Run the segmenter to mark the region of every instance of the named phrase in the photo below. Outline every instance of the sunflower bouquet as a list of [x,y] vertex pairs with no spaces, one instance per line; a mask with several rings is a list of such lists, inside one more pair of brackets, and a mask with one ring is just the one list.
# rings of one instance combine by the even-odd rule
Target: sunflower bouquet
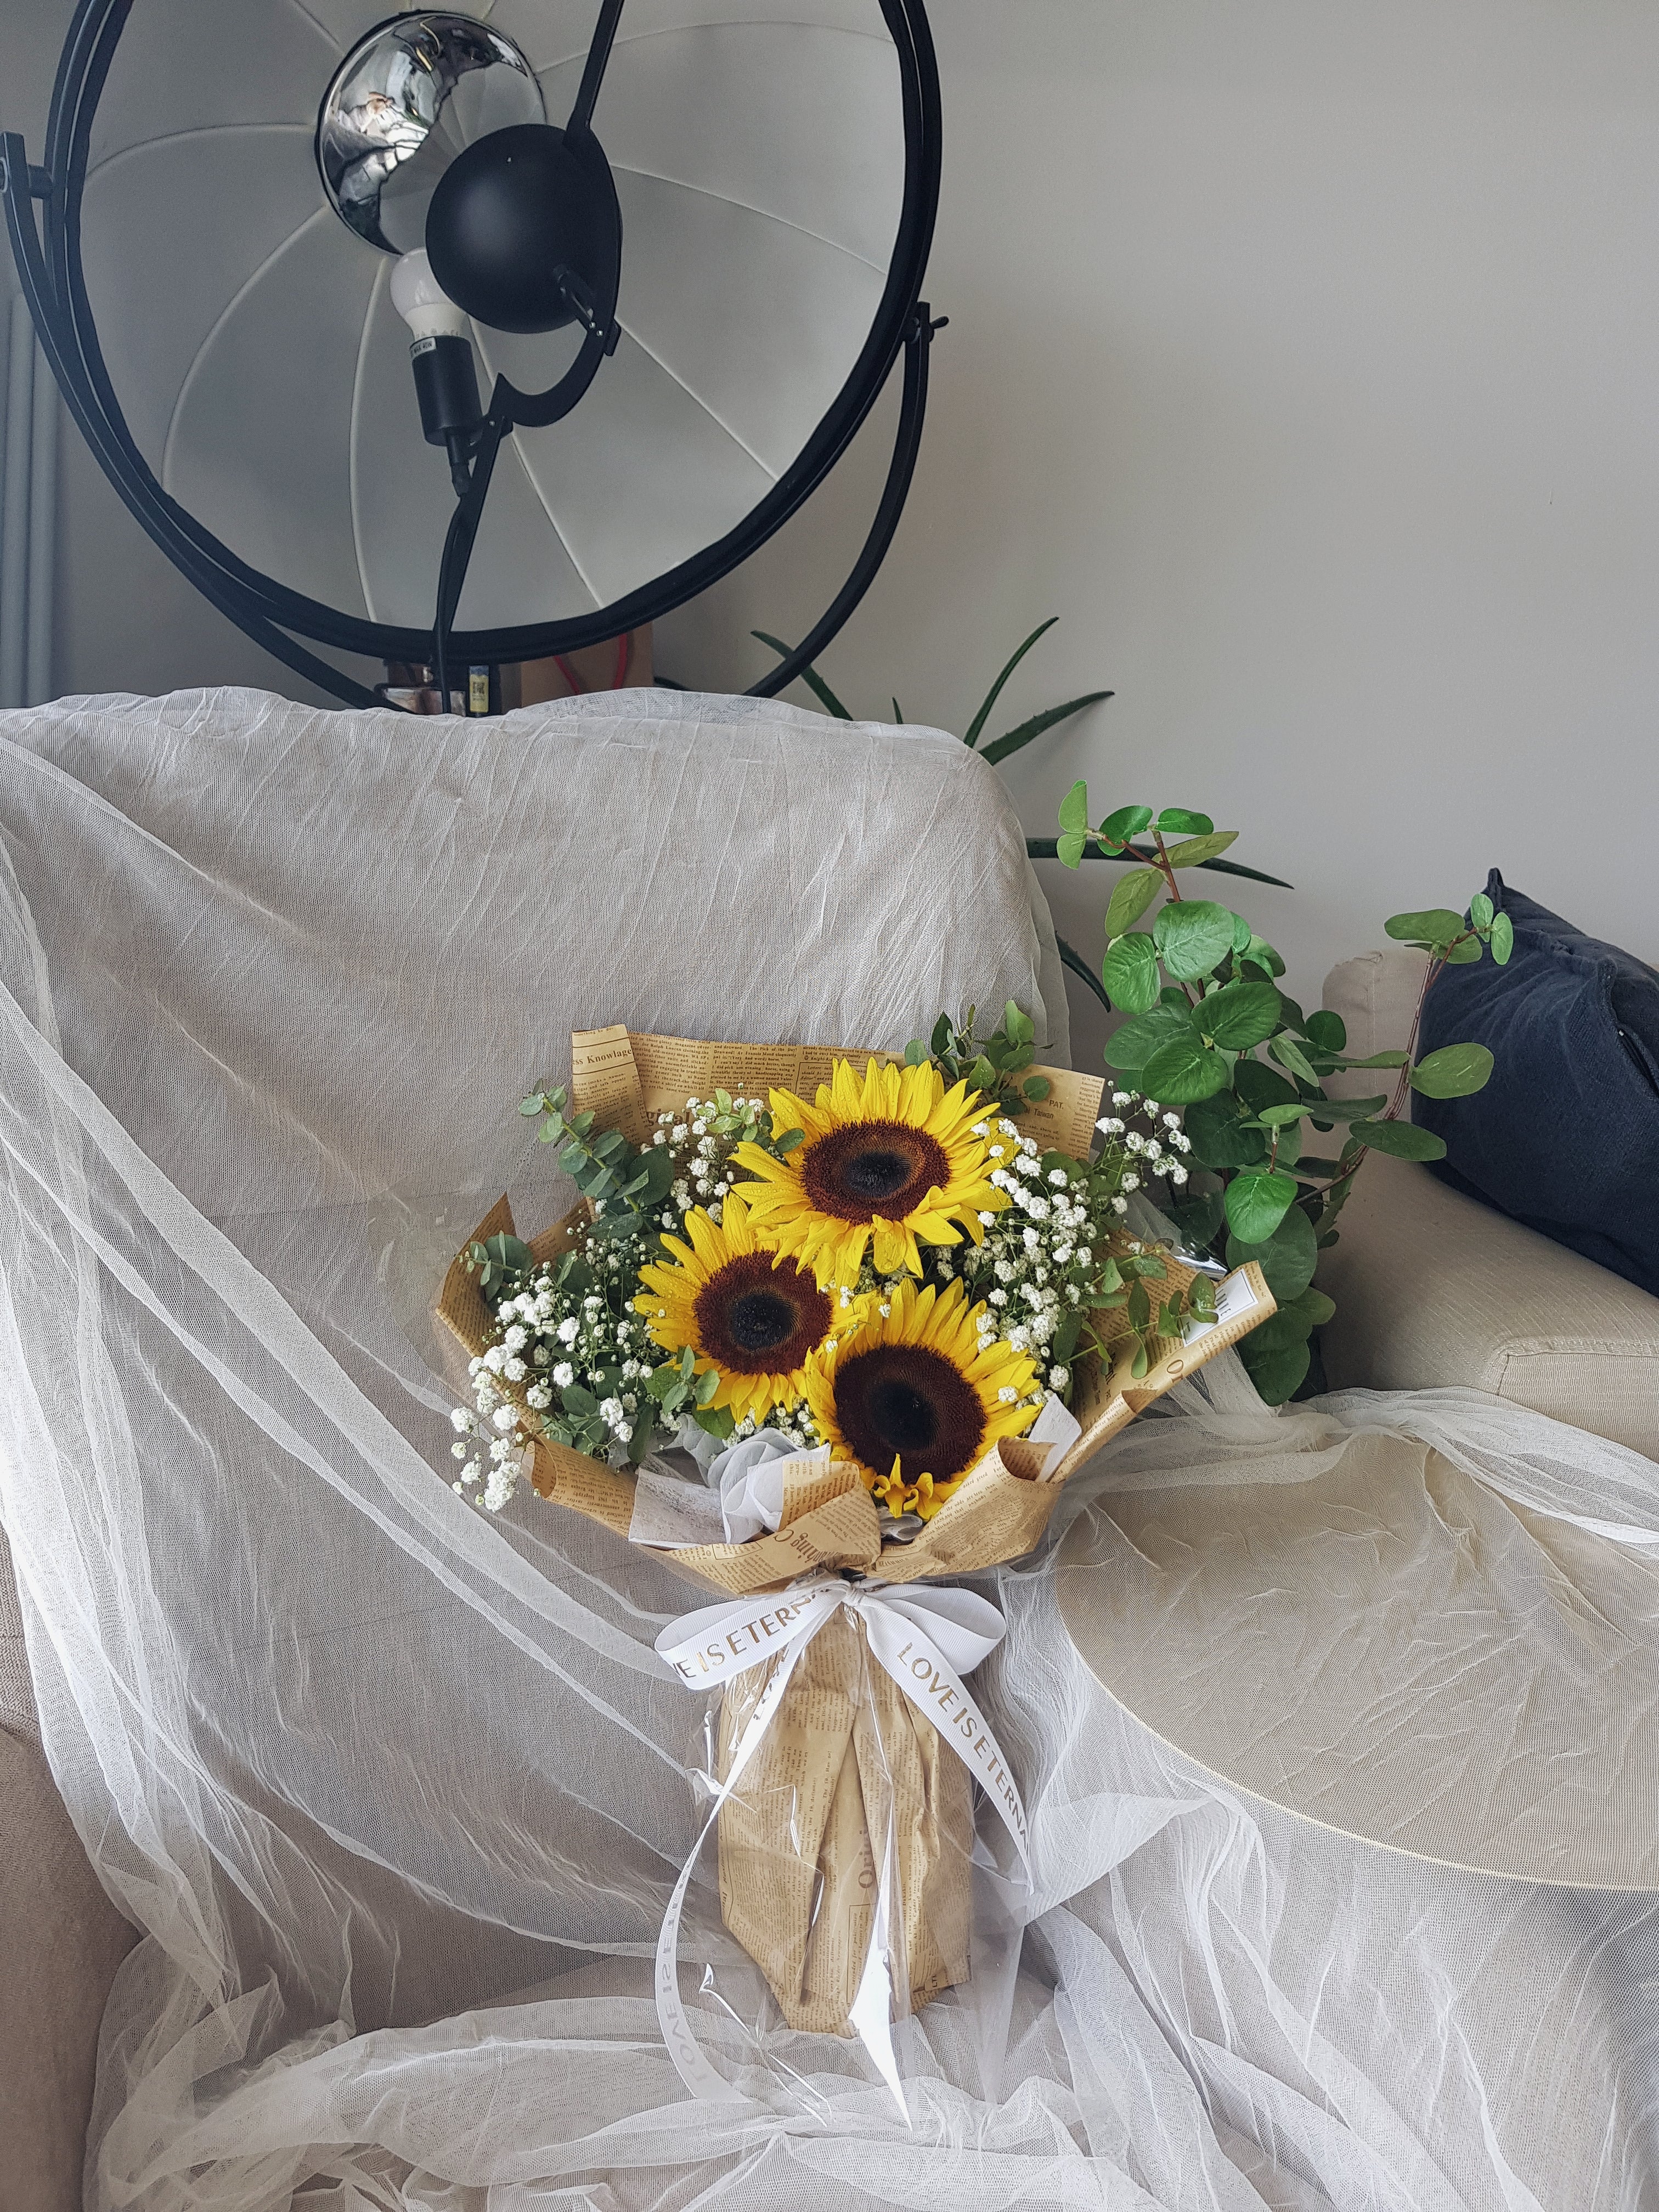
[[[1150,1233],[1139,1206],[1185,1181],[1185,1136],[1157,1101],[1063,1071],[1031,1070],[1030,1023],[1012,1006],[993,1039],[945,1021],[904,1056],[696,1042],[610,1030],[577,1033],[569,1087],[536,1091],[521,1107],[583,1195],[572,1214],[525,1243],[503,1199],[450,1267],[439,1310],[469,1352],[472,1403],[455,1412],[455,1490],[499,1512],[520,1481],[659,1554],[728,1601],[667,1632],[659,1648],[687,1683],[721,1689],[714,1771],[723,1916],[797,2028],[868,2034],[867,1978],[878,1949],[888,1961],[890,2008],[910,2010],[966,1976],[973,1779],[981,1781],[1022,1852],[1017,1793],[960,1677],[1001,1632],[995,1610],[968,1592],[925,1587],[1022,1557],[1040,1540],[1066,1477],[1155,1396],[1274,1310],[1259,1268],[1216,1282]],[[664,2030],[689,2081],[696,2074],[676,1992],[673,1929],[665,1923]],[[976,1605],[997,1625],[987,1641],[962,1624]]]

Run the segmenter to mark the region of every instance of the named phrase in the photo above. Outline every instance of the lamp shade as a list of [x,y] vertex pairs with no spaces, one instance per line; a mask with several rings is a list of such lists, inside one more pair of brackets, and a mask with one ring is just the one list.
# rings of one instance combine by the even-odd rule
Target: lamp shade
[[[420,21],[494,44],[477,66],[450,64],[379,110],[343,76],[387,20],[379,0],[149,0],[129,13],[87,0],[108,20],[82,107],[84,173],[67,251],[85,288],[76,311],[111,413],[187,534],[212,540],[235,567],[294,597],[287,627],[350,651],[404,658],[431,633],[435,580],[456,500],[442,454],[423,441],[405,324],[392,295],[398,255],[414,249],[447,172],[491,133],[563,122],[576,101],[594,32],[596,0],[479,0],[465,17],[423,10]],[[823,477],[872,404],[907,335],[931,232],[938,153],[918,88],[910,0],[627,0],[592,119],[622,214],[617,343],[572,413],[542,428],[519,424],[501,448],[459,607],[457,643],[511,659],[608,635],[681,603],[755,550]],[[473,319],[466,325],[485,375],[532,392],[556,385],[578,355],[580,326],[517,334]],[[362,126],[356,148],[320,129],[331,94]]]

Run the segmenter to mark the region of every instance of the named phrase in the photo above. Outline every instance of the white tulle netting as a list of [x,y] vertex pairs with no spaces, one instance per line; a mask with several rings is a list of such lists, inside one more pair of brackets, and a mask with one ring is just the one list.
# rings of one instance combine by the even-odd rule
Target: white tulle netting
[[[503,1186],[526,1221],[551,1218],[568,1196],[526,1152],[511,1108],[592,1021],[687,1034],[901,1043],[941,1007],[1020,999],[1063,1049],[1054,946],[1001,787],[952,740],[830,726],[783,708],[640,695],[469,727],[321,714],[248,694],[89,702],[0,720],[1,1485],[50,1759],[100,1879],[142,1934],[106,2014],[87,2172],[89,2206],[243,2212],[289,2206],[686,2212],[702,2204],[1506,2211],[1659,2203],[1659,1924],[1649,1882],[1659,1469],[1630,1452],[1461,1393],[1261,1413],[1234,1366],[1130,1433],[1079,1483],[1046,1555],[989,1580],[1010,1635],[975,1683],[1022,1771],[1038,1878],[1018,1949],[984,1938],[972,1983],[898,2027],[909,2123],[851,2044],[772,2031],[761,2068],[706,1869],[689,1912],[682,1981],[710,2057],[757,2094],[730,2106],[689,2100],[660,2044],[649,1975],[658,1923],[699,1820],[685,1769],[701,1714],[651,1648],[696,1595],[658,1561],[531,1496],[490,1521],[448,1488],[454,1372],[427,1316],[447,1254]],[[1353,1765],[1405,1739],[1438,1749],[1431,1800],[1468,1848],[1438,1853],[1331,1818],[1305,1744],[1250,1795],[1204,1733],[1206,1652],[1258,1686],[1239,1736],[1273,1746],[1317,1691]],[[1197,1498],[1249,1548],[1250,1502],[1295,1490],[1308,1508],[1265,1577],[1208,1569],[1178,1514]],[[1330,1486],[1377,1437],[1417,1457],[1413,1542]],[[1328,1542],[1370,1559],[1342,1621],[1318,1613],[1287,1559],[1329,1588]],[[1583,1880],[1572,1842],[1599,1774],[1617,1797]],[[1513,1743],[1466,1789],[1448,1742]],[[1307,1620],[1306,1638],[1260,1663],[1265,1617]],[[1568,1789],[1553,1826],[1504,1798],[1512,1766],[1531,1801]],[[1170,1665],[1131,1664],[1150,1644],[1162,1608]]]

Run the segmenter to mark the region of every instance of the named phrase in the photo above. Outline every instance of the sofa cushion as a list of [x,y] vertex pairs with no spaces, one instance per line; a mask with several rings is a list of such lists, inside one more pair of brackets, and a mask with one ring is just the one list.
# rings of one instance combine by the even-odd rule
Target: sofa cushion
[[1427,1389],[1462,1387],[1484,1391],[1659,1459],[1659,1300],[1438,1181],[1418,1164],[1374,1154],[1365,1162],[1341,1218],[1340,1242],[1322,1255],[1318,1283],[1336,1302],[1336,1313],[1320,1334],[1327,1380],[1332,1389]]
[[1446,969],[1425,1001],[1421,1051],[1468,1040],[1487,1046],[1497,1065],[1484,1091],[1457,1100],[1413,1099],[1413,1119],[1443,1137],[1449,1149],[1441,1177],[1649,1291],[1659,1294],[1659,974],[1627,953],[1595,939],[1506,884],[1494,869],[1487,894],[1514,926],[1514,955],[1504,968],[1489,959]]
[[[1340,963],[1325,978],[1322,1005],[1341,1018],[1346,1030],[1347,1054],[1360,1060],[1386,1050],[1402,1050],[1410,1034],[1427,965],[1426,956],[1413,948],[1393,945],[1384,951],[1368,951]],[[1334,1097],[1370,1097],[1385,1087],[1375,1070],[1355,1069],[1328,1077],[1325,1087]]]

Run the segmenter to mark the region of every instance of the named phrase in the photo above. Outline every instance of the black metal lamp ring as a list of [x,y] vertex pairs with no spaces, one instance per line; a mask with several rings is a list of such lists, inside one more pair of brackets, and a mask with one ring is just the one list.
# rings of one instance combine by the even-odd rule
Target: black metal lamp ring
[[[80,222],[91,126],[134,0],[80,0],[59,61],[42,167],[31,168],[21,137],[5,136],[3,190],[9,234],[25,295],[51,368],[76,421],[115,489],[151,538],[220,611],[298,673],[351,704],[379,703],[371,691],[295,642],[295,637],[374,661],[424,659],[431,648],[430,631],[372,623],[341,613],[251,568],[168,495],[136,447],[104,362],[82,268]],[[863,595],[891,538],[913,471],[926,402],[926,336],[918,337],[918,299],[936,216],[942,131],[937,69],[922,0],[878,0],[899,58],[906,150],[905,189],[897,238],[880,307],[857,364],[796,462],[735,530],[651,584],[592,615],[548,623],[456,633],[453,650],[466,661],[519,661],[570,652],[651,622],[695,597],[759,550],[820,485],[863,423],[902,351],[907,358],[905,388],[892,465],[875,525],[847,585],[805,643],[819,653]],[[538,399],[500,380],[492,405],[529,426],[568,413],[604,359],[591,331],[565,378]],[[797,672],[787,663],[755,689],[774,694]],[[607,7],[601,35],[614,35],[616,8]],[[44,202],[45,242],[36,227],[35,201]]]

